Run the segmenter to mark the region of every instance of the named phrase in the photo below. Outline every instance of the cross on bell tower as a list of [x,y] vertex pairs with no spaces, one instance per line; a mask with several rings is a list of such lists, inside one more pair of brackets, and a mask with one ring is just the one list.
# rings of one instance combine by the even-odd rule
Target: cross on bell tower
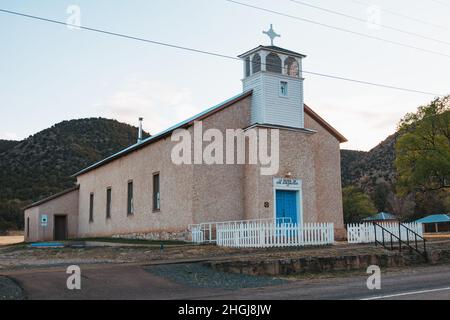
[[265,34],[270,38],[271,42],[271,46],[275,45],[274,44],[274,39],[278,37],[282,37],[274,31],[273,27],[273,23],[272,25],[271,23],[270,28],[268,31],[263,31],[263,34]]
[[306,56],[300,53],[279,47],[274,45],[274,40],[281,36],[275,32],[272,23],[268,31],[262,31],[271,39],[271,45],[260,45],[238,56],[243,60],[244,67],[243,90],[245,92],[252,90],[251,113],[251,124],[262,124],[280,126],[294,128],[304,128],[304,113],[303,90],[302,61]]

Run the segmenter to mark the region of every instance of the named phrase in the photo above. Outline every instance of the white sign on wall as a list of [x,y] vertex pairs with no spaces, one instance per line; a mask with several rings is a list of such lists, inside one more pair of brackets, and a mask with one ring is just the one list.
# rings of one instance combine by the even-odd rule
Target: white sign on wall
[[301,185],[301,180],[296,179],[282,178],[275,178],[274,181],[274,185],[276,189],[291,189],[296,190],[300,189]]
[[43,227],[47,227],[48,223],[48,216],[46,215],[41,215],[41,226]]

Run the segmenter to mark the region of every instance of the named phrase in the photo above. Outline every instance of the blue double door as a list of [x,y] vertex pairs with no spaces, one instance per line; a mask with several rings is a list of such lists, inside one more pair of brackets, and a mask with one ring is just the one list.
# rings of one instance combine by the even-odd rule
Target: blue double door
[[[280,190],[276,190],[276,218],[290,218],[292,223],[296,224],[300,222],[298,220],[299,196],[299,192],[297,191]],[[288,220],[284,222],[289,222]]]

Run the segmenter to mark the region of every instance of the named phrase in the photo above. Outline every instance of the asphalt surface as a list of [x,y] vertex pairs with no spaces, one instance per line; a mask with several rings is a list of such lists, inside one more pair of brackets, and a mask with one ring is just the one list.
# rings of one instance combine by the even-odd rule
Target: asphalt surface
[[158,276],[188,287],[194,288],[227,289],[234,290],[246,288],[254,288],[280,285],[287,282],[280,279],[275,279],[270,277],[256,276],[252,276],[243,274],[218,272],[200,263],[192,263],[188,264],[180,264],[162,265],[145,267],[144,270]]
[[[383,272],[381,279],[381,290],[369,290],[366,285],[367,275],[340,275],[336,278],[318,279],[303,279],[278,282],[270,278],[260,277],[250,280],[245,277],[251,287],[241,285],[237,288],[229,285],[221,287],[221,283],[241,281],[235,275],[203,273],[202,268],[183,267],[161,266],[153,270],[149,267],[124,265],[104,265],[100,266],[81,266],[81,290],[68,290],[66,284],[68,275],[64,268],[26,270],[10,272],[8,276],[23,289],[25,299],[99,299],[103,300],[116,299],[222,299],[259,300],[272,299],[279,300],[344,299],[360,300],[365,299],[389,299],[450,300],[450,265],[418,267],[394,271]],[[197,279],[201,279],[194,286],[191,282]],[[207,283],[212,279],[215,281],[213,286]],[[179,279],[187,276],[187,280]]]
[[24,298],[24,294],[20,286],[13,280],[7,277],[1,276],[0,277],[0,300],[20,300]]

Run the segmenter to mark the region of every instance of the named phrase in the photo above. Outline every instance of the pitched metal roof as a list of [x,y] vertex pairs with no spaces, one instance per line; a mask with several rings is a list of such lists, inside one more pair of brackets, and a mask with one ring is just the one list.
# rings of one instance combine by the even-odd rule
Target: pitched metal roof
[[425,223],[423,224],[432,223],[441,223],[450,222],[450,218],[449,215],[443,214],[437,214],[435,215],[431,215],[415,221],[417,223]]
[[50,201],[54,199],[58,198],[72,192],[77,190],[81,187],[78,185],[77,185],[73,187],[65,190],[59,193],[55,194],[51,196],[38,201],[27,206],[22,209],[23,210],[29,209],[40,205]]
[[167,129],[140,142],[130,146],[129,147],[98,162],[72,175],[72,177],[76,177],[81,175],[106,164],[116,159],[135,151],[140,149],[169,135],[177,129],[190,126],[195,122],[205,118],[251,95],[253,90],[250,90],[235,96],[223,102],[200,113]]
[[[76,177],[102,166],[119,158],[142,148],[148,145],[168,136],[177,129],[191,126],[196,121],[201,120],[223,109],[228,107],[245,98],[252,95],[253,91],[250,90],[233,97],[192,117],[169,128],[140,142],[135,144],[92,165],[71,176]],[[306,105],[304,105],[304,111],[337,139],[340,143],[347,142],[347,139],[316,113]]]
[[341,143],[344,143],[348,141],[344,136],[340,133],[325,120],[321,117],[308,106],[305,103],[304,108],[304,112],[307,114],[317,122],[330,133]]
[[375,221],[398,220],[398,219],[396,216],[389,213],[382,212],[370,217],[363,219],[363,221]]

